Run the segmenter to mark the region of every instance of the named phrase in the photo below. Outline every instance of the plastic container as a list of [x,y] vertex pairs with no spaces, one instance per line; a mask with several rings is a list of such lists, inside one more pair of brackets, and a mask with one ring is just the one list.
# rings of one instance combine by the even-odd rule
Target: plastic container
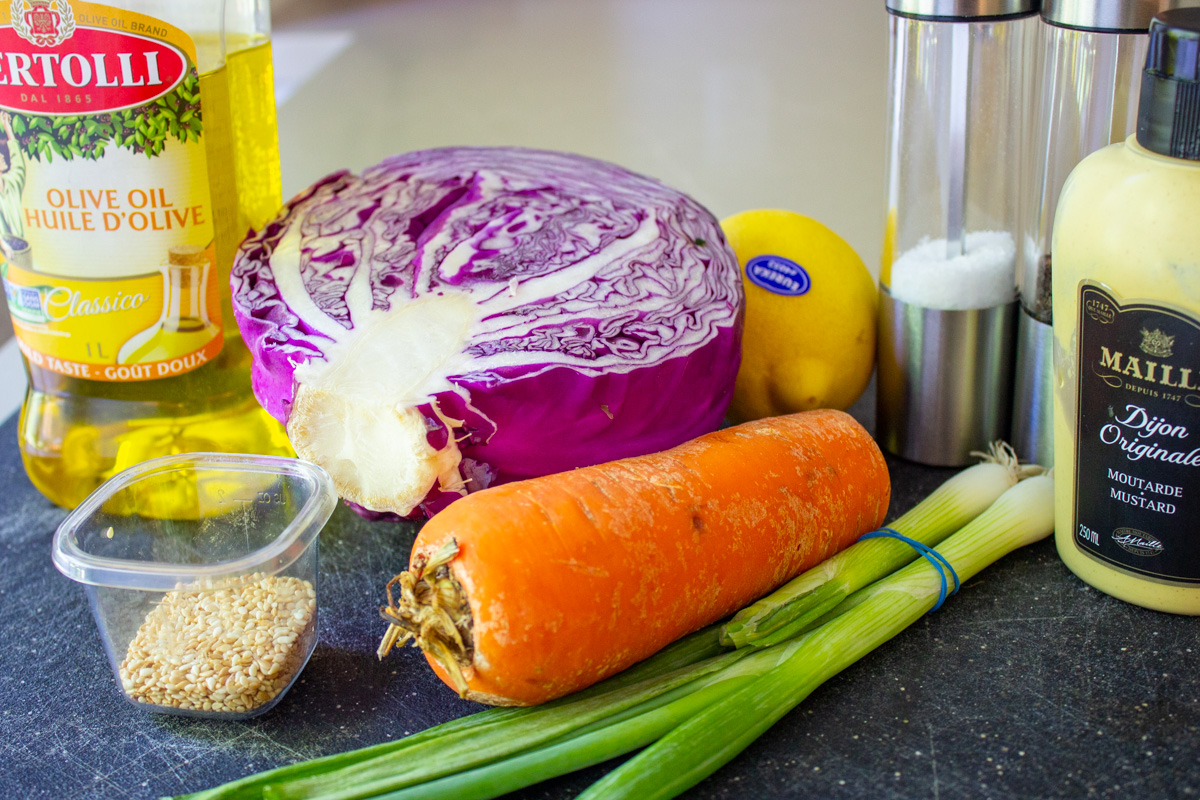
[[115,475],[79,505],[60,525],[53,539],[53,563],[62,573],[84,585],[119,687],[130,702],[151,712],[241,720],[265,712],[281,699],[309,659],[317,638],[317,536],[337,504],[331,477],[320,467],[298,460],[260,456],[202,453],[158,457]]
[[1009,433],[1016,305],[1015,274],[1021,168],[1028,147],[1027,113],[1039,0],[887,0],[890,17],[889,129],[887,157],[887,214],[881,270],[881,307],[878,346],[878,433],[883,446],[897,455],[926,464],[958,467],[972,460],[970,453]]

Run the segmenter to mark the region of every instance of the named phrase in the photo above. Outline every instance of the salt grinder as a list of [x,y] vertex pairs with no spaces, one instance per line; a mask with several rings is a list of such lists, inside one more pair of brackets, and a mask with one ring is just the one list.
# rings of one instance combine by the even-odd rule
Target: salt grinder
[[1012,443],[1021,457],[1048,466],[1053,463],[1053,356],[1051,276],[1051,237],[1058,196],[1069,173],[1084,157],[1106,145],[1124,140],[1136,130],[1141,74],[1146,57],[1149,25],[1154,15],[1174,7],[1197,4],[1178,0],[1043,0],[1042,75],[1031,128],[1039,139],[1029,154],[1030,177],[1022,210],[1020,263],[1017,274],[1020,303],[1012,433]]
[[1015,287],[1021,168],[1030,139],[1027,110],[1040,0],[887,0],[890,22],[889,128],[887,162],[887,216],[882,263],[878,367],[878,436],[884,448],[907,459],[931,465],[958,466],[971,462],[971,453],[1009,434],[1017,305]]

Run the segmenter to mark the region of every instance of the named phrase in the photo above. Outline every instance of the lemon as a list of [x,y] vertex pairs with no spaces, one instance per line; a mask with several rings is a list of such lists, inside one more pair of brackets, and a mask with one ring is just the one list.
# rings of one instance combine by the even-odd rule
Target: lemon
[[789,210],[746,210],[720,222],[741,267],[746,299],[743,357],[729,414],[736,422],[817,408],[848,409],[864,391],[874,367],[878,291],[874,280],[854,249],[822,223]]

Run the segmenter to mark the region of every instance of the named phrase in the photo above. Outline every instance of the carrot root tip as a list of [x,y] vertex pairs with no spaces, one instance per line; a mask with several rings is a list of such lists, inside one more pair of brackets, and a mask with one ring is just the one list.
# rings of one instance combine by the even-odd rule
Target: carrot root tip
[[[472,664],[473,654],[471,631],[472,617],[465,593],[459,583],[451,574],[448,565],[459,552],[456,541],[452,537],[429,557],[419,555],[413,559],[412,568],[394,577],[387,585],[388,605],[380,608],[380,614],[390,624],[376,653],[381,660],[393,647],[402,645],[410,640],[443,667],[461,697],[466,697],[469,686],[462,669]],[[394,593],[399,588],[399,599]]]

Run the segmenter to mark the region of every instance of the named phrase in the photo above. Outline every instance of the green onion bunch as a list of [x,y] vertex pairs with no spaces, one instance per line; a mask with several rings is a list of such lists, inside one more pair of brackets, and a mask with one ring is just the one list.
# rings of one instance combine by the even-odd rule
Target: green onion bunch
[[[628,670],[582,692],[538,707],[492,709],[431,728],[402,740],[286,766],[187,796],[185,800],[361,800],[365,798],[485,800],[638,750],[641,751],[579,795],[587,800],[655,800],[675,797],[727,763],[824,682],[903,630],[932,609],[945,587],[943,574],[905,542],[872,538],[852,546],[721,624],[694,633]],[[1048,536],[1053,530],[1053,478],[1036,467],[1019,467],[1007,446],[997,446],[977,465],[957,474],[890,527],[939,551],[963,582],[1011,551]]]

